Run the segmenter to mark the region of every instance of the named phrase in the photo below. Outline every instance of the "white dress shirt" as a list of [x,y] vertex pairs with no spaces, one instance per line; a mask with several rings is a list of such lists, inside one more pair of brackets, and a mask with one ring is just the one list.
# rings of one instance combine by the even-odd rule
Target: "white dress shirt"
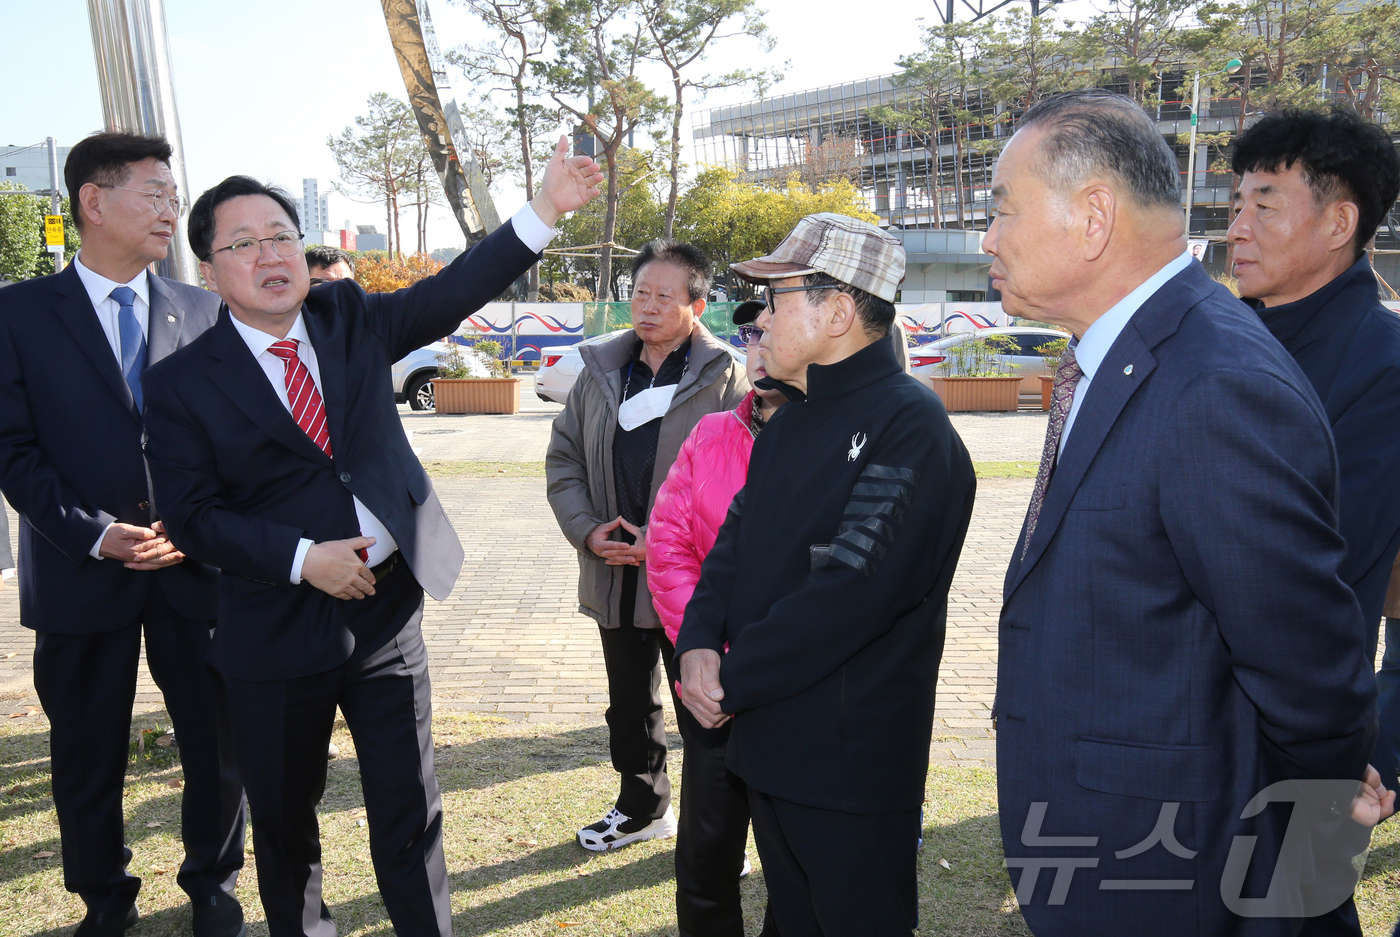
[[[259,330],[231,316],[230,320],[263,370],[283,406],[291,413],[292,409],[286,387],[286,361],[268,350],[279,338]],[[374,516],[358,498],[352,498],[362,536],[375,538],[376,543],[367,549],[368,554],[367,565],[373,567],[382,562],[398,548],[395,540],[379,519]],[[298,340],[297,354],[307,369],[320,395],[322,384],[315,349],[311,343],[302,316],[299,312],[285,338]],[[299,585],[306,553],[315,542],[304,538],[299,542],[290,573],[290,582]],[[330,440],[331,450],[335,452],[336,440],[332,435]]]
[[[119,368],[121,364],[120,328],[118,320],[120,304],[110,296],[112,290],[122,286],[130,287],[136,294],[133,304],[133,311],[144,336],[149,336],[149,285],[145,268],[128,283],[118,283],[90,270],[82,262],[82,251],[73,260],[73,265],[90,299],[100,326],[107,338]],[[100,554],[101,544],[112,525],[108,525],[89,550],[89,555],[98,560],[105,559]]]
[[1076,386],[1070,410],[1060,438],[1058,455],[1063,452],[1079,410],[1097,370],[1123,330],[1140,307],[1171,279],[1193,262],[1190,252],[1185,252],[1159,270],[1107,311],[1089,327],[1076,346],[1076,361],[1083,373]]
[[[291,405],[286,388],[286,361],[267,350],[279,339],[244,323],[230,315],[230,320],[263,370],[282,404],[291,414]],[[397,543],[384,525],[358,498],[354,498],[354,505],[362,536],[375,537],[375,544],[368,548],[367,566],[376,566],[398,549]],[[557,233],[544,224],[528,204],[510,220],[514,231],[527,248],[537,253],[543,250]],[[302,316],[300,312],[285,337],[298,340],[297,353],[320,393],[322,384],[315,350],[309,339]],[[290,582],[300,584],[305,557],[314,541],[303,538],[299,542],[290,573]],[[331,435],[330,444],[334,453],[337,440]]]

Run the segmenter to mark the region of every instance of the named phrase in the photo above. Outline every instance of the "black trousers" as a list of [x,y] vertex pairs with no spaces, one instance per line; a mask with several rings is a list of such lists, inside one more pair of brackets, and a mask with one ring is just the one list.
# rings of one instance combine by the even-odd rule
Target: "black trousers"
[[743,937],[744,931],[739,885],[748,833],[750,813],[746,783],[725,766],[731,722],[714,729],[703,728],[683,705],[677,705],[678,721],[684,742],[679,827],[676,844],[677,918],[681,937]]
[[162,694],[175,731],[184,779],[181,834],[186,854],[176,881],[196,902],[220,892],[232,893],[243,862],[245,814],[242,786],[232,751],[223,681],[205,661],[213,622],[185,620],[168,604],[158,587],[152,587],[140,620],[114,632],[80,635],[37,633],[34,660],[34,683],[49,722],[53,789],[61,836],[65,888],[80,895],[90,911],[121,910],[133,902],[142,881],[125,870],[132,854],[124,845],[123,788],[128,763],[132,716],[143,627],[149,671]]
[[762,863],[769,899],[762,937],[909,937],[917,921],[917,884],[916,861],[920,810],[884,814],[860,815],[804,806],[748,789],[756,844]]
[[[451,919],[443,845],[441,796],[434,772],[429,678],[426,651],[421,633],[422,601],[419,589],[416,612],[388,643],[331,671],[290,680],[261,682],[227,680],[235,742],[248,793],[259,887],[271,937],[325,937],[335,932],[322,897],[321,851],[316,808],[327,783],[327,749],[338,705],[354,738],[368,822],[371,857],[379,889],[398,937],[451,937]],[[405,567],[399,576],[416,587]]]
[[[605,716],[609,729],[610,753],[613,766],[620,776],[620,789],[615,808],[630,818],[659,819],[671,805],[671,787],[667,769],[667,747],[660,684],[663,677],[673,683],[671,659],[673,648],[662,629],[639,629],[631,624],[631,614],[623,615],[624,624],[615,629],[599,628],[608,680],[609,702]],[[674,702],[678,711],[682,708],[678,700]]]

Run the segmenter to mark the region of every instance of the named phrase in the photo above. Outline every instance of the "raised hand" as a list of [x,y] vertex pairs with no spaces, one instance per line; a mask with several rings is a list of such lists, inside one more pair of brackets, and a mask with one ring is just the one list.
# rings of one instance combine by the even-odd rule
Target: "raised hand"
[[569,137],[561,135],[553,155],[546,167],[539,190],[529,204],[546,225],[553,228],[564,214],[581,208],[600,194],[599,186],[604,178],[600,166],[589,156],[568,157]]

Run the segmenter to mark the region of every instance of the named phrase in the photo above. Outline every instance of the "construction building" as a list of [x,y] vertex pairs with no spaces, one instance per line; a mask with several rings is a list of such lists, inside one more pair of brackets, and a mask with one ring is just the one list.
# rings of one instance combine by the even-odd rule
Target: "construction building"
[[[974,301],[985,297],[987,259],[980,254],[980,237],[992,212],[991,177],[997,153],[1015,128],[1004,107],[974,89],[959,108],[972,114],[957,136],[944,119],[936,131],[902,129],[880,120],[883,109],[902,110],[909,94],[898,86],[897,75],[884,76],[693,112],[692,135],[697,164],[734,168],[742,181],[779,185],[794,174],[812,184],[843,177],[855,182],[882,226],[904,237],[910,264],[904,302]],[[1205,243],[1201,259],[1212,272],[1224,272],[1224,237],[1229,223],[1232,174],[1222,168],[1228,152],[1212,141],[1212,135],[1239,130],[1239,98],[1210,98],[1203,83],[1199,112],[1190,236]],[[1192,72],[1181,69],[1160,76],[1156,97],[1165,102],[1154,108],[1159,129],[1178,157],[1186,193]],[[1377,236],[1375,266],[1387,281],[1400,288],[1400,216],[1393,210]],[[1098,84],[1127,92],[1126,80],[1107,69]],[[928,229],[956,229],[929,240]]]

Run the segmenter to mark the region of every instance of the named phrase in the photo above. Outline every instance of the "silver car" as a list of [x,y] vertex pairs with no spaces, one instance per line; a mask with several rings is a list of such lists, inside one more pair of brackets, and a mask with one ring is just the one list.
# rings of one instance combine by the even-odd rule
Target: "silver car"
[[[610,333],[586,338],[556,353],[552,349],[546,348],[535,384],[537,397],[547,402],[565,403],[569,394],[583,367],[581,355],[578,350],[581,346],[606,341],[622,329]],[[742,366],[745,362],[744,352],[725,340],[726,348]]]
[[[407,402],[413,410],[434,410],[434,392],[431,380],[437,376],[439,367],[438,355],[450,350],[452,346],[448,342],[437,341],[412,352],[392,365],[392,379],[396,402]],[[459,346],[463,352],[462,356],[473,377],[490,377],[489,367],[482,354],[467,346]]]
[[1050,375],[1050,370],[1039,347],[1056,340],[1070,337],[1067,333],[1039,327],[1002,327],[955,333],[947,337],[910,349],[911,374],[928,385],[931,378],[949,376],[944,367],[951,346],[967,341],[997,335],[1009,336],[1017,346],[1014,353],[995,356],[1008,366],[1008,374],[1018,374],[1023,378],[1019,390],[1020,396],[1041,399],[1041,375]]

